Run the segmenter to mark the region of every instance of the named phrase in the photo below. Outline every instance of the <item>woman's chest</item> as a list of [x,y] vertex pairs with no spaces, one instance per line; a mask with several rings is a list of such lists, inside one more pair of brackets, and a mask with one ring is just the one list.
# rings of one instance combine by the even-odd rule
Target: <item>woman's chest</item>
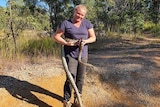
[[82,24],[78,27],[73,24],[69,24],[71,25],[66,26],[65,32],[66,34],[74,37],[78,36],[79,37],[88,36],[88,30],[86,26]]

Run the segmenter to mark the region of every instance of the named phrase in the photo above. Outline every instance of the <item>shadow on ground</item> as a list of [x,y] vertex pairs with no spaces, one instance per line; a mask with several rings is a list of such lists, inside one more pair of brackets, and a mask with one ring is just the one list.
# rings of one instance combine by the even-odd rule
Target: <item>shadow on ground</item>
[[160,42],[155,42],[157,43],[152,42],[144,43],[143,40],[132,42],[134,41],[124,40],[118,40],[118,42],[113,43],[106,43],[98,52],[95,48],[96,51],[92,50],[90,56],[89,61],[94,65],[102,69],[103,72],[100,74],[101,78],[101,83],[106,84],[104,88],[109,92],[111,93],[113,98],[108,99],[113,101],[109,104],[111,105],[104,104],[100,106],[102,107],[139,107],[143,106],[148,107],[157,107],[160,105],[159,101],[160,97],[160,88],[159,90],[160,84],[159,86],[160,80],[160,72],[159,74],[160,67],[160,63],[158,63],[160,59]]
[[13,77],[10,76],[0,75],[0,88],[4,88],[14,97],[20,100],[26,101],[27,102],[38,106],[39,107],[53,107],[51,106],[46,103],[42,101],[37,97],[33,94],[31,93],[34,92],[35,92],[47,95],[56,99],[60,101],[63,101],[63,98],[62,97],[47,90],[41,87],[30,83],[26,81],[22,81]]

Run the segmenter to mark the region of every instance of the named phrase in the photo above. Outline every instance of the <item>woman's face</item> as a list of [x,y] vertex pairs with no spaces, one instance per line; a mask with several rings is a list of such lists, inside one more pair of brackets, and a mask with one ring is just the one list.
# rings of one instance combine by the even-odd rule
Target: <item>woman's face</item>
[[82,21],[82,20],[85,16],[86,15],[86,11],[84,9],[80,8],[79,8],[75,10],[74,13],[74,20],[75,22],[79,22]]

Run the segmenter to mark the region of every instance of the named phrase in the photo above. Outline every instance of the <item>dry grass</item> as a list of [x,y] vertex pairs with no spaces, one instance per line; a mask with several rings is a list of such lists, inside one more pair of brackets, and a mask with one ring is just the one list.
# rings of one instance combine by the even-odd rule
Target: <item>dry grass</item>
[[160,90],[159,86],[160,80],[160,72],[159,74],[160,66],[160,40],[155,38],[140,38],[135,40],[125,39],[110,39],[106,40],[102,43],[101,50],[91,51],[90,56],[90,63],[91,63],[102,69],[101,78],[99,83],[102,83],[103,88],[100,90],[105,89],[107,93],[111,96],[107,96],[103,101],[105,101],[98,107],[159,107],[160,103]]
[[[89,63],[94,65],[100,69],[100,71],[94,71],[88,70],[85,80],[84,92],[82,97],[83,99],[83,103],[88,107],[159,107],[160,103],[160,72],[159,74],[160,66],[160,39],[150,38],[140,38],[135,40],[123,38],[106,38],[105,40],[99,41],[91,46],[92,48],[89,54]],[[61,65],[60,59],[58,60],[51,58],[44,60],[40,57],[33,62],[37,63],[25,63],[25,61],[17,64],[13,61],[7,62],[5,59],[0,61],[1,68],[8,70],[0,70],[1,75],[8,75],[7,80],[11,83],[17,83],[16,87],[12,87],[12,84],[10,87],[14,89],[22,89],[21,92],[25,93],[28,92],[28,94],[23,94],[19,92],[7,90],[13,93],[10,94],[16,94],[27,99],[25,104],[23,100],[18,100],[12,96],[4,93],[0,98],[3,99],[4,103],[0,103],[3,105],[6,105],[7,99],[12,99],[12,104],[17,104],[29,107],[40,106],[42,104],[35,103],[32,97],[36,95],[36,101],[44,102],[50,105],[62,107],[62,101],[57,101],[63,94],[63,86],[65,77],[64,74],[57,76],[57,78],[53,78],[54,75],[60,71],[64,73],[63,69]],[[58,97],[50,98],[47,96],[40,95],[40,89],[33,93],[35,94],[30,94],[32,88],[36,90],[35,86],[51,90],[54,95],[61,95]],[[18,85],[22,83],[21,79],[25,80],[24,84],[27,90],[24,90],[18,86]],[[10,77],[14,77],[14,82],[10,81]],[[1,86],[8,88],[7,85],[1,84],[0,85]],[[31,87],[27,87],[29,83]]]

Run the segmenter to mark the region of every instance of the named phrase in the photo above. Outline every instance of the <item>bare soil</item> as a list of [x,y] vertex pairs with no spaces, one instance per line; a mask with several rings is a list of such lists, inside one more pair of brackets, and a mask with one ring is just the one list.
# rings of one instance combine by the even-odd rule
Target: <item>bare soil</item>
[[[131,40],[127,39],[109,39],[105,42],[103,42],[101,47],[97,50],[91,50],[89,56],[89,63],[95,65],[99,70],[94,70],[88,67],[85,79],[85,83],[82,98],[83,104],[87,107],[159,107],[160,103],[160,39],[148,38],[144,38],[142,39]],[[63,87],[66,76],[60,58],[48,58],[33,63],[23,62],[6,62],[5,60],[1,60],[0,71],[0,107],[63,107]],[[73,102],[73,97],[71,101]]]

